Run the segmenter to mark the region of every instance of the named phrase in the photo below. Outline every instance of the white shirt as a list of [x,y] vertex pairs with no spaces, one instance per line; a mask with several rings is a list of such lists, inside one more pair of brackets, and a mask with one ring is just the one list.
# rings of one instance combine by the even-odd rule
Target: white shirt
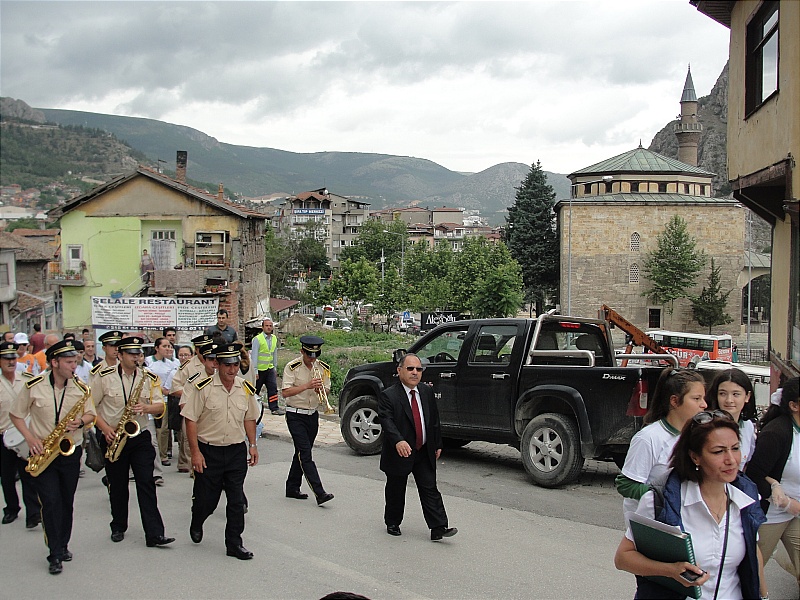
[[[631,441],[621,473],[632,480],[642,483],[646,483],[654,467],[659,466],[665,469],[668,467],[671,454],[680,434],[666,427],[662,419],[645,427],[635,434]],[[636,511],[638,504],[637,500],[630,498],[623,498],[623,514]]]
[[[697,566],[708,572],[710,576],[706,583],[701,587],[703,598],[713,598],[717,582],[724,541],[726,521],[725,515],[718,524],[703,500],[699,486],[696,482],[684,481],[681,485],[681,517],[684,531],[692,534],[692,541]],[[740,511],[756,501],[733,485],[726,485],[731,502],[728,543],[718,597],[722,599],[742,599],[742,592],[737,570],[739,565],[745,557],[746,549]],[[654,497],[653,492],[648,492],[641,498],[636,513],[654,519]],[[625,535],[630,541],[634,540],[629,527]]]
[[[793,426],[792,439],[792,446],[781,476],[780,484],[785,494],[791,498],[800,498],[800,433],[797,428]],[[788,521],[794,518],[791,514],[778,507],[770,502],[766,515],[768,524],[781,523]]]
[[740,423],[740,447],[742,456],[739,470],[743,471],[746,465],[754,453],[756,440],[755,427],[753,421],[746,420],[741,422]]
[[147,369],[160,377],[163,388],[169,390],[171,387],[172,378],[180,365],[180,362],[174,359],[166,359],[162,360],[153,360],[147,365]]
[[83,360],[76,368],[74,374],[80,378],[83,382],[88,384],[89,380],[90,373],[92,366],[90,362]]
[[[416,400],[419,411],[421,422],[423,436],[422,445],[424,445],[427,441],[427,435],[425,425],[425,421],[424,414],[422,408],[420,394],[417,388],[413,388],[414,393],[415,391]],[[413,407],[411,393],[412,389],[402,384],[408,398],[409,404],[412,408],[412,416],[413,414]]]

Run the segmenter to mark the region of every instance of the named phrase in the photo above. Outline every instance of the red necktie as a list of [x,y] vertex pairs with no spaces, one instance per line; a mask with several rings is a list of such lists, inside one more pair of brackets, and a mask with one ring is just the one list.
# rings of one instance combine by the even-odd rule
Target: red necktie
[[414,422],[416,438],[415,449],[420,450],[423,444],[423,433],[421,416],[419,406],[417,402],[415,390],[410,390],[411,396],[412,411]]

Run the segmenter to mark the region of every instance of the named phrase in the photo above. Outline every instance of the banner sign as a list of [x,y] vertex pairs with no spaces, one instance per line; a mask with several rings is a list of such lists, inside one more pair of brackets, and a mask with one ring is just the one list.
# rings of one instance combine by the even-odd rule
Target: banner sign
[[425,312],[421,313],[421,331],[428,331],[443,323],[450,323],[459,320],[460,313],[456,311],[441,311],[437,312]]
[[293,214],[298,215],[324,215],[327,211],[324,209],[293,209]]
[[91,300],[92,304],[92,323],[94,328],[113,330],[161,329],[172,326],[180,330],[201,330],[208,326],[215,324],[219,298],[215,297],[204,298],[196,297],[131,297],[117,298],[92,296]]

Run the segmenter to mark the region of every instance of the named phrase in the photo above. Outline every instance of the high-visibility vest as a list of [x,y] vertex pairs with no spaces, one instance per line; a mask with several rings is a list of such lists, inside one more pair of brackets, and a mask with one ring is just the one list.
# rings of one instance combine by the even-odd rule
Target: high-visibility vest
[[264,332],[262,332],[256,336],[255,339],[258,344],[258,357],[257,370],[261,371],[268,370],[274,367],[273,361],[274,351],[277,345],[277,339],[276,335],[272,334],[267,338]]

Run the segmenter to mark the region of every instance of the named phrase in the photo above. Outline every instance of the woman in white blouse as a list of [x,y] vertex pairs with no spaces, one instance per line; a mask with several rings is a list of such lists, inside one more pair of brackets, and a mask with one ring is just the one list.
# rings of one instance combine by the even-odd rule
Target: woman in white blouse
[[[649,559],[637,550],[629,528],[614,555],[617,568],[637,575],[637,598],[682,598],[689,594],[689,586],[701,586],[702,598],[755,598],[766,596],[766,587],[761,576],[761,556],[756,542],[758,528],[765,518],[759,503],[755,484],[738,471],[741,455],[738,424],[727,412],[717,410],[712,412],[700,412],[687,422],[674,449],[670,463],[671,470],[665,484],[643,496],[635,513],[675,526],[692,535],[696,564],[685,562],[665,563]],[[686,594],[679,594],[651,580],[653,576],[669,577],[687,588]]]

